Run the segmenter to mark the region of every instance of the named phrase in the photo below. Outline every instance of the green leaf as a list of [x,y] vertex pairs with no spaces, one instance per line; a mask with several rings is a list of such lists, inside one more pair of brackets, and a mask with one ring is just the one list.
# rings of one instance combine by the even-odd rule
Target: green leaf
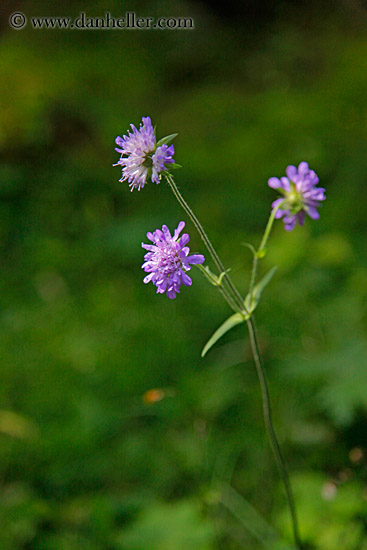
[[246,310],[252,313],[256,308],[260,300],[262,292],[263,292],[264,288],[268,285],[271,280],[277,269],[277,266],[272,267],[264,277],[254,286],[252,294],[248,293],[245,299],[244,303]]
[[174,138],[179,134],[175,133],[164,137],[158,141],[156,146],[157,148],[165,144],[168,144],[172,142]]
[[215,274],[210,270],[209,266],[204,266],[200,264],[197,264],[198,269],[199,268],[209,281],[213,285],[218,287],[222,285],[222,282],[224,277],[227,273],[231,271],[231,267],[223,272],[221,272],[219,276]]
[[228,268],[228,269],[220,273],[219,277],[218,278],[217,277],[218,281],[217,285],[220,286],[221,286],[223,279],[227,273],[229,273],[231,270],[231,268]]
[[209,266],[204,266],[201,264],[196,264],[196,267],[202,272],[209,282],[215,286],[217,286],[217,276],[210,270]]
[[210,349],[223,335],[235,326],[245,321],[247,317],[240,313],[236,313],[227,318],[226,320],[214,333],[204,347],[201,354],[203,358]]
[[246,247],[250,249],[253,255],[256,256],[256,251],[254,247],[251,243],[243,242],[241,244]]
[[173,164],[169,164],[168,166],[171,170],[171,168],[173,169],[177,169],[182,168],[182,165],[181,165],[177,163],[171,163]]

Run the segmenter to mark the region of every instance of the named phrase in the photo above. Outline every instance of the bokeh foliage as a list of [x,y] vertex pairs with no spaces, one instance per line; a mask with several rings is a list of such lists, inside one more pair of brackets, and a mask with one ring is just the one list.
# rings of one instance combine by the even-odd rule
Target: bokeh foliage
[[[247,511],[260,516],[259,525],[275,526],[282,541],[290,538],[287,511],[263,427],[260,395],[249,348],[242,326],[230,333],[201,361],[201,346],[229,313],[219,295],[195,272],[193,286],[174,301],[155,295],[152,285],[143,286],[141,242],[147,231],[185,219],[166,185],[149,185],[139,194],[118,183],[114,138],[149,113],[160,137],[178,131],[176,161],[184,166],[177,174],[178,185],[213,239],[238,285],[244,290],[249,280],[250,254],[241,242],[258,242],[275,193],[266,186],[267,177],[283,174],[286,164],[308,160],[328,190],[320,221],[288,234],[277,224],[262,269],[280,265],[256,315],[273,398],[276,424],[289,462],[299,504],[301,531],[311,548],[357,550],[367,549],[367,370],[366,309],[367,285],[366,236],[367,40],[366,13],[359,2],[264,3],[264,13],[248,1],[240,13],[217,13],[206,3],[148,2],[126,6],[117,1],[80,3],[30,1],[22,8],[27,15],[78,15],[83,9],[92,17],[108,11],[117,16],[130,9],[145,15],[189,15],[195,18],[195,31],[59,31],[11,30],[6,20],[15,7],[5,3],[1,9],[0,166],[1,323],[0,340],[0,547],[5,550],[197,550],[263,548],[265,543],[252,532],[244,513],[223,501],[223,483],[233,486]],[[188,221],[192,251],[202,251],[201,243]]]

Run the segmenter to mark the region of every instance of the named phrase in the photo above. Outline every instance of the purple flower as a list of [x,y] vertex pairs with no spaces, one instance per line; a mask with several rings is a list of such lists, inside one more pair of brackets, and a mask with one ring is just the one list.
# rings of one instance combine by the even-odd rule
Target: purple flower
[[149,251],[144,257],[145,261],[141,267],[149,274],[143,279],[144,283],[152,282],[157,288],[157,293],[162,293],[166,292],[167,296],[171,299],[175,298],[182,284],[189,287],[193,282],[186,272],[191,269],[190,264],[202,264],[205,260],[204,256],[199,254],[189,256],[189,248],[186,246],[190,239],[189,235],[185,233],[179,238],[181,232],[185,225],[182,220],[172,236],[167,226],[163,225],[162,230],[156,229],[153,233],[147,232],[147,238],[155,244],[146,244],[142,243],[142,247]]
[[272,203],[273,210],[277,208],[275,218],[283,218],[286,230],[293,230],[297,223],[302,226],[304,223],[306,214],[313,219],[319,219],[319,214],[318,209],[320,202],[326,200],[325,189],[316,187],[319,181],[319,179],[315,172],[311,170],[306,162],[301,162],[297,168],[291,165],[286,168],[286,177],[277,178],[272,176],[268,181],[268,185],[273,188],[278,190],[283,196]]
[[118,146],[115,150],[121,154],[121,158],[115,166],[120,165],[122,168],[122,177],[119,182],[128,181],[132,191],[134,188],[141,189],[149,179],[158,184],[160,180],[159,174],[167,169],[165,165],[174,163],[174,146],[165,144],[157,147],[155,134],[150,117],[143,117],[139,130],[131,123],[132,132],[129,130],[122,138],[118,136],[115,141]]

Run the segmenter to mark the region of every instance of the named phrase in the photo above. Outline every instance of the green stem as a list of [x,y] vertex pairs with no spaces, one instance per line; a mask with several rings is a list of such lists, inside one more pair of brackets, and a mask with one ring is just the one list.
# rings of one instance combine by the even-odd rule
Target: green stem
[[281,203],[273,209],[268,220],[260,246],[257,252],[257,253],[261,258],[261,254],[264,254],[266,250],[266,246],[275,218],[275,216],[278,210],[279,210],[283,203]]
[[303,547],[300,539],[297,516],[291,484],[285,463],[275,431],[273,426],[271,405],[269,391],[264,369],[262,363],[259,350],[254,319],[250,318],[247,322],[250,337],[251,347],[262,392],[264,420],[271,446],[278,469],[285,488],[286,495],[291,517],[295,545],[298,550],[302,550]]
[[[275,459],[285,490],[288,504],[290,511],[295,543],[297,550],[302,550],[302,545],[300,539],[296,512],[292,490],[287,470],[272,422],[272,413],[269,392],[264,370],[262,364],[257,339],[255,324],[253,318],[249,318],[247,322],[252,350],[263,397],[263,408],[265,424]],[[205,244],[216,266],[220,273],[224,273],[223,280],[228,285],[228,290],[221,285],[215,285],[222,294],[231,308],[237,311],[246,313],[242,297],[230,278],[212,244],[199,221],[180,193],[171,175],[167,174],[166,179],[178,201],[192,221]],[[256,278],[258,259],[265,255],[265,249],[274,221],[276,213],[281,204],[271,212],[259,249],[254,255],[250,285],[250,293],[252,293]],[[208,273],[203,273],[212,284],[213,281]],[[200,266],[203,272],[206,270]]]
[[213,278],[209,272],[200,264],[197,264],[197,266],[210,283],[214,286],[216,286],[223,296],[229,305],[235,312],[240,312],[241,314],[241,311],[236,304],[233,299],[231,295],[227,292],[225,290],[222,285],[217,283],[217,280]]
[[283,203],[281,203],[272,210],[269,218],[258,250],[254,253],[249,288],[249,294],[252,298],[253,291],[256,280],[257,272],[258,260],[264,257],[266,253],[266,245],[270,235],[277,211],[280,209]]
[[[221,273],[226,271],[220,259],[207,235],[199,221],[180,193],[173,178],[169,173],[165,177],[179,203],[183,208],[195,226],[208,250],[219,272]],[[224,280],[227,283],[228,289],[231,293],[240,311],[244,311],[243,298],[233,283],[228,273],[225,273]]]
[[258,257],[256,252],[253,257],[250,282],[249,287],[249,294],[252,302],[253,295],[253,292],[257,274]]

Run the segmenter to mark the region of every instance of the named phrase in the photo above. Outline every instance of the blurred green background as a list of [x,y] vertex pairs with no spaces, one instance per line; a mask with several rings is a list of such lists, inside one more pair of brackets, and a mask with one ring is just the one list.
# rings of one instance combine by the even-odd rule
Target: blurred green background
[[[150,114],[160,137],[178,131],[175,160],[184,167],[176,173],[178,185],[217,246],[222,259],[243,292],[248,284],[251,258],[242,241],[258,243],[276,194],[266,186],[268,177],[283,174],[286,166],[307,160],[328,192],[319,220],[287,234],[278,222],[261,269],[280,266],[257,312],[260,341],[272,393],[276,426],[289,464],[299,510],[302,537],[311,550],[367,550],[367,263],[366,259],[367,165],[367,11],[365,1],[230,1],[216,7],[208,2],[49,1],[5,2],[1,3],[0,172],[1,317],[0,346],[0,544],[1,550],[247,550],[286,548],[291,536],[284,496],[264,431],[258,383],[244,326],[236,327],[202,361],[199,354],[208,337],[230,313],[220,295],[195,272],[193,285],[173,301],[155,294],[153,285],[142,285],[143,242],[147,231],[185,219],[191,235],[191,251],[203,252],[200,240],[164,182],[130,194],[127,184],[120,184],[113,139]],[[196,30],[137,31],[91,30],[11,30],[7,18],[14,11],[47,16],[103,16],[107,10],[116,18],[131,10],[142,16],[191,16]]]

